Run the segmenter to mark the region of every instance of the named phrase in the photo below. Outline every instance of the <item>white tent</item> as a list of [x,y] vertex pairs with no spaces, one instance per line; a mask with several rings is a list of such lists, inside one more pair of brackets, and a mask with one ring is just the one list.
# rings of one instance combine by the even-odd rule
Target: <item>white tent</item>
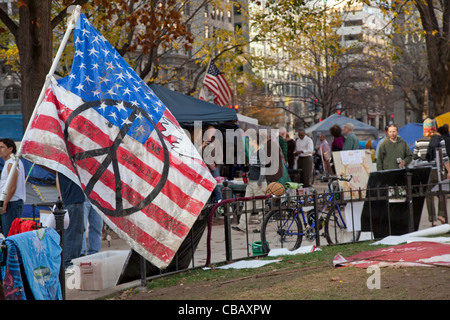
[[322,133],[326,136],[328,141],[333,140],[329,130],[333,125],[338,124],[343,130],[345,123],[352,123],[354,126],[354,132],[357,137],[359,141],[366,141],[371,139],[372,141],[378,139],[380,133],[378,129],[355,119],[350,118],[335,114],[310,127],[305,129],[305,131],[313,140],[315,144]]

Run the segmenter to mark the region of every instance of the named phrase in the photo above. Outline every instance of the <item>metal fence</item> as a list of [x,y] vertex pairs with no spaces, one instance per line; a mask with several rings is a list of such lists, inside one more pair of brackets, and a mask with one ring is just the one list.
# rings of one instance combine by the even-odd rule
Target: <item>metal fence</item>
[[[208,218],[207,235],[207,253],[206,266],[220,262],[227,262],[235,260],[236,256],[233,251],[233,235],[231,231],[231,225],[237,223],[237,218],[249,214],[261,214],[265,216],[270,210],[287,210],[296,209],[300,206],[309,207],[309,212],[317,212],[324,206],[331,205],[350,206],[352,221],[355,217],[353,207],[355,203],[364,203],[364,215],[367,221],[364,231],[371,233],[371,239],[379,239],[374,232],[374,220],[380,216],[380,208],[384,208],[381,213],[383,217],[383,236],[402,234],[415,231],[418,226],[423,207],[427,201],[433,201],[437,197],[439,206],[442,210],[446,223],[448,223],[447,200],[450,188],[450,182],[435,184],[425,184],[411,185],[411,178],[407,174],[405,185],[400,185],[344,191],[340,190],[313,192],[306,195],[292,194],[281,197],[265,196],[245,198],[234,198],[226,199],[211,207],[205,209],[210,211],[206,213]],[[212,217],[223,216],[223,226],[225,261],[211,261],[211,239]],[[250,211],[246,208],[249,202],[260,202],[260,209],[255,209],[255,204]],[[315,238],[315,246],[325,245],[320,236]],[[247,257],[253,256],[252,250],[247,250]],[[246,239],[249,240],[249,228],[246,228]],[[317,226],[319,215],[313,215]],[[247,242],[248,248],[251,243]],[[315,234],[319,234],[318,229]]]
[[[418,224],[414,211],[419,210],[421,214],[426,197],[432,198],[437,197],[443,209],[446,223],[448,223],[448,217],[446,204],[450,188],[450,183],[411,185],[411,177],[407,176],[405,185],[387,186],[347,191],[337,190],[300,194],[291,192],[281,197],[275,197],[270,195],[254,197],[233,197],[223,200],[219,203],[206,205],[196,222],[182,244],[170,266],[165,271],[141,262],[138,266],[142,285],[149,279],[185,270],[233,261],[254,256],[250,246],[251,244],[250,238],[260,237],[258,233],[251,235],[248,230],[245,235],[244,250],[233,245],[233,238],[237,235],[232,233],[231,226],[248,214],[261,214],[264,218],[267,213],[273,210],[287,210],[294,209],[300,206],[309,207],[309,212],[317,212],[319,207],[329,205],[350,206],[353,220],[353,204],[363,202],[366,209],[366,214],[369,218],[368,232],[373,233],[372,217],[379,214],[380,203],[383,203],[384,212],[387,217],[387,225],[382,226],[387,230],[387,234],[395,234],[396,230],[390,223],[398,223],[397,219],[391,219],[392,207],[401,204],[404,208],[404,213],[401,219],[409,232],[414,231]],[[214,219],[223,221],[223,226],[219,229],[223,237],[223,246],[216,245],[212,249],[212,228]],[[63,219],[59,207],[56,211],[56,228],[63,234]],[[223,254],[218,260],[212,254],[212,250],[220,250]],[[320,237],[315,237],[315,246],[324,245]],[[61,284],[65,284],[63,270],[60,275]],[[313,215],[317,226],[319,216]],[[419,200],[419,205],[414,204],[414,200]],[[252,209],[247,208],[252,201]],[[197,257],[202,254],[201,260]],[[236,249],[240,250],[238,255]],[[259,206],[254,205],[259,202]],[[372,235],[372,239],[377,238]]]

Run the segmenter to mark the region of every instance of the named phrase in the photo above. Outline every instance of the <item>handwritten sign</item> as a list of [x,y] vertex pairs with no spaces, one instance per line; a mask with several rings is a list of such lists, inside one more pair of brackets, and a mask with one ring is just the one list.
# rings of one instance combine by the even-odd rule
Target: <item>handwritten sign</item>
[[340,153],[341,159],[343,165],[357,164],[361,164],[363,161],[362,156],[363,158],[364,153],[359,150],[350,150],[348,151],[342,151],[344,152]]
[[336,175],[351,175],[352,177],[351,182],[340,181],[340,187],[344,192],[344,199],[350,199],[350,190],[352,190],[351,194],[352,198],[359,198],[359,189],[362,188],[362,196],[365,196],[365,191],[370,173],[375,170],[375,165],[372,161],[370,152],[363,150],[351,150],[349,151],[333,152],[333,159],[336,171]]
[[[351,181],[339,181],[340,187],[344,192],[344,199],[359,199],[359,189],[361,189],[361,197],[364,197],[368,180],[370,173],[376,169],[375,165],[372,161],[370,152],[365,150],[353,150],[347,151],[333,152],[333,160],[335,165],[336,175],[342,175],[344,176],[351,175],[352,177]],[[362,201],[357,201],[345,206],[345,215],[347,223],[347,231],[349,232],[362,230],[360,221],[364,202]]]

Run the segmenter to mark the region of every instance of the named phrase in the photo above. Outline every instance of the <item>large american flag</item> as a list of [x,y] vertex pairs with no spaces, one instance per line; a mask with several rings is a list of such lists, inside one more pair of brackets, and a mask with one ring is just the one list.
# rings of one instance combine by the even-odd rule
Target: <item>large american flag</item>
[[214,103],[221,106],[226,106],[231,103],[232,96],[232,92],[225,78],[222,73],[218,69],[213,61],[211,61],[205,76],[203,84],[208,88],[208,90],[212,92],[214,96]]
[[172,114],[153,92],[139,77],[98,31],[94,29],[85,16],[81,14],[74,31],[75,52],[70,75],[58,81],[52,78],[44,99],[22,141],[21,153],[23,157],[62,173],[81,186],[87,197],[108,225],[125,240],[133,249],[159,268],[167,267],[194,223],[214,188],[216,183],[197,151]]

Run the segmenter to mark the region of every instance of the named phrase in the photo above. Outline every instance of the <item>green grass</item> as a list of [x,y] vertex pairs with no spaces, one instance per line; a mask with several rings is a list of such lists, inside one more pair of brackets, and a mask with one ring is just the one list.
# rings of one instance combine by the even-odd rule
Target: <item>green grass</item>
[[[333,258],[339,253],[344,256],[350,256],[364,251],[375,250],[384,246],[376,246],[372,245],[368,242],[363,242],[359,243],[333,246],[323,246],[320,251],[316,251],[313,253],[288,256],[281,256],[281,262],[254,269],[215,269],[216,266],[212,266],[212,270],[195,269],[155,279],[148,281],[147,286],[147,290],[169,287],[182,284],[185,285],[206,281],[217,281],[224,282],[233,279],[259,275],[266,272],[270,272],[276,270],[283,270],[283,272],[289,272],[289,270],[297,270],[300,268],[311,268],[323,266],[332,266]],[[277,257],[259,257],[255,259],[270,260],[278,259]]]
[[447,269],[417,267],[417,271],[412,268],[387,268],[382,270],[382,290],[369,290],[366,284],[369,275],[364,269],[356,268],[334,268],[333,263],[334,257],[338,254],[347,257],[363,252],[388,247],[387,245],[371,245],[371,241],[351,244],[330,246],[322,246],[321,250],[311,253],[288,256],[272,257],[266,257],[260,256],[247,259],[282,260],[260,268],[238,269],[217,269],[220,265],[213,266],[208,270],[198,268],[165,275],[147,280],[147,288],[141,292],[131,289],[117,294],[114,298],[154,300],[165,299],[180,300],[214,300],[219,299],[242,300],[280,299],[287,300],[351,300],[355,299],[368,300],[401,299],[429,299],[433,297],[440,299],[448,297],[447,287],[441,287],[440,278],[448,279]]

